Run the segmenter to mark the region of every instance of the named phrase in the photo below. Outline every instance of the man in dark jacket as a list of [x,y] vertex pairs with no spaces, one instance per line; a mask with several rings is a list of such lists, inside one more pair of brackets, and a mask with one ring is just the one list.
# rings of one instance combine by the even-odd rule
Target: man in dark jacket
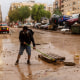
[[24,25],[22,32],[21,30],[19,36],[20,44],[20,48],[19,52],[16,63],[15,64],[16,66],[19,62],[20,57],[23,53],[24,49],[26,49],[27,54],[28,52],[28,57],[27,64],[30,64],[31,51],[31,47],[30,46],[32,40],[33,45],[33,49],[35,49],[35,42],[34,41],[33,34],[32,30],[29,29],[25,26]]

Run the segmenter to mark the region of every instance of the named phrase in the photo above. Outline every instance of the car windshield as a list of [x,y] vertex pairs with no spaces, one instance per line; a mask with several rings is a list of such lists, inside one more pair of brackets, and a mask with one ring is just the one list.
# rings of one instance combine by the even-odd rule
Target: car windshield
[[79,15],[72,15],[72,18],[75,18],[73,19],[78,18]]
[[0,26],[7,26],[7,24],[0,24]]

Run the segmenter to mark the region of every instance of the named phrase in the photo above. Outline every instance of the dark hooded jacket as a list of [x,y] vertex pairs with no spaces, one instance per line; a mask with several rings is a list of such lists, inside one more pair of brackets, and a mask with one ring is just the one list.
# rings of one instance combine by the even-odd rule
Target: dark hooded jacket
[[21,32],[20,30],[19,37],[20,43],[22,46],[26,46],[22,43],[26,42],[29,46],[31,43],[32,41],[34,48],[35,46],[35,44],[32,32],[29,30],[28,29],[26,33],[24,33],[23,29]]

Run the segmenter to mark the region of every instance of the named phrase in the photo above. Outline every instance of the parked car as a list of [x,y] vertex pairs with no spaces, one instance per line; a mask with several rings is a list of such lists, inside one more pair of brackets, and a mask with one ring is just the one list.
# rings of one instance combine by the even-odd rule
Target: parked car
[[22,22],[18,22],[18,28],[22,28],[23,26]]
[[65,21],[70,19],[70,16],[69,16],[63,15],[65,16],[60,16],[59,21],[58,19],[58,23],[61,27],[62,26],[65,24]]
[[5,23],[0,23],[0,33],[6,32],[9,33],[9,26]]
[[18,26],[18,28],[22,28],[23,26],[24,25],[20,23]]
[[24,26],[31,27],[33,27],[33,23],[25,23]]
[[48,29],[48,28],[50,24],[48,22],[47,24],[41,25],[41,27],[39,28],[44,29]]
[[44,24],[45,24],[49,23],[49,19],[45,17],[42,17],[41,19],[41,23]]
[[34,28],[40,28],[41,24],[42,23],[36,23],[34,26]]

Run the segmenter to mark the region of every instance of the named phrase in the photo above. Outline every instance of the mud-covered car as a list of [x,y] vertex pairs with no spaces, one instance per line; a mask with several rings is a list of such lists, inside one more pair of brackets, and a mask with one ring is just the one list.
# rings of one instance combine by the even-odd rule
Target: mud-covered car
[[5,23],[0,23],[0,33],[6,32],[9,33],[9,26]]
[[42,23],[36,23],[34,26],[34,28],[40,28],[41,24]]
[[32,24],[34,23],[25,23],[24,26],[31,27],[35,26]]
[[67,28],[71,29],[71,27],[74,23],[78,22],[78,20],[79,14],[75,14],[71,16],[73,17],[72,18],[66,21],[65,26],[65,28]]
[[62,26],[64,26],[65,22],[66,21],[70,19],[70,16],[69,16],[63,15],[65,16],[60,16],[59,21],[58,19],[58,24]]
[[48,29],[49,23],[43,25],[42,26],[41,24],[40,29]]

